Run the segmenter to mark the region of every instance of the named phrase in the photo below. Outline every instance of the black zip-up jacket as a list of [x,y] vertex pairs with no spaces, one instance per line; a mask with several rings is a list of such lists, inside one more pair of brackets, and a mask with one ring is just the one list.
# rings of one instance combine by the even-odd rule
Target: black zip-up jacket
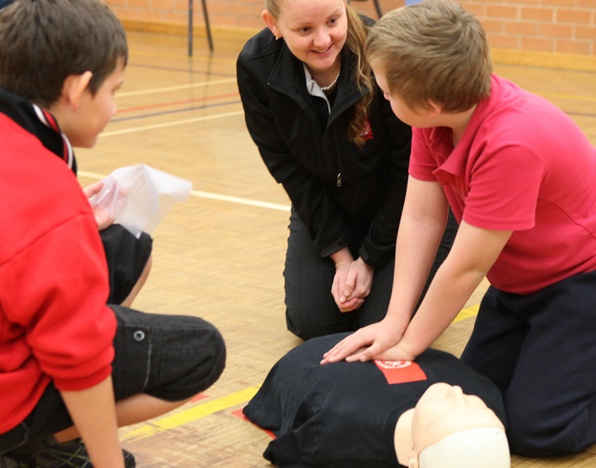
[[376,89],[368,117],[371,133],[363,146],[359,147],[348,139],[347,132],[354,104],[364,96],[352,79],[356,56],[345,47],[334,101],[326,125],[322,121],[316,104],[327,106],[322,98],[310,96],[306,87],[303,63],[294,57],[283,40],[276,41],[269,29],[264,29],[246,43],[237,60],[237,78],[248,130],[271,174],[286,190],[294,208],[308,228],[316,248],[325,257],[347,246],[368,264],[375,267],[383,264],[394,255],[396,236],[405,197],[411,138],[411,128],[396,118],[380,90]]

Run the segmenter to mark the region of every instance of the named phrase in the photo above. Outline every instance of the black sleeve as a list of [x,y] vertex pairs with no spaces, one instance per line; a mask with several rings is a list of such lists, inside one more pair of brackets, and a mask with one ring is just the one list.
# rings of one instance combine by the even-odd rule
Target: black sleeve
[[390,184],[387,196],[372,222],[368,233],[361,246],[359,254],[366,263],[372,266],[378,266],[383,264],[395,254],[395,247],[396,239],[406,193],[411,145],[411,128],[396,117],[391,110],[389,102],[383,98],[381,91],[377,88],[375,97],[378,111],[382,113],[391,141],[391,155]]
[[[254,64],[250,63],[254,51],[250,52],[245,49],[240,55],[237,64],[237,75],[239,91],[244,109],[247,128],[259,151],[261,156],[269,171],[276,181],[282,184],[299,216],[308,228],[315,247],[321,255],[326,256],[348,245],[350,241],[348,227],[343,218],[327,194],[322,182],[298,160],[286,143],[278,126],[279,119],[274,114],[274,108],[279,112],[295,112],[296,106],[291,110],[277,103],[269,102],[266,76],[258,76]],[[285,116],[284,123],[292,116]]]

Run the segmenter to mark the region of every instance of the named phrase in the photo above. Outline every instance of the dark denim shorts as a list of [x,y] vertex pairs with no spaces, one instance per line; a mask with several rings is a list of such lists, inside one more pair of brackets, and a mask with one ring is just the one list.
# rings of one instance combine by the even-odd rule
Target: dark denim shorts
[[109,304],[121,304],[128,296],[139,279],[147,263],[152,251],[152,238],[144,232],[138,239],[119,224],[114,224],[100,232],[108,266],[110,289]]
[[[118,320],[118,330],[114,341],[115,353],[112,376],[116,401],[140,393],[145,393],[166,401],[179,401],[187,399],[208,388],[219,378],[225,366],[226,352],[223,338],[213,325],[197,317],[154,314],[144,313],[119,306],[111,306]],[[0,454],[28,443],[46,438],[73,425],[72,421],[60,395],[51,383],[46,389],[35,409],[22,423],[7,433],[0,435]]]

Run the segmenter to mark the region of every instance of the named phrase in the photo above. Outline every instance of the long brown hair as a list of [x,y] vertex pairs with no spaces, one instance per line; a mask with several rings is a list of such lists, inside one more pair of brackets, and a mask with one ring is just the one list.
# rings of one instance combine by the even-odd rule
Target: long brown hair
[[364,135],[368,114],[368,110],[373,98],[374,91],[371,67],[365,57],[364,46],[369,29],[364,23],[358,14],[350,5],[346,4],[346,8],[348,20],[348,30],[347,34],[346,45],[351,52],[353,52],[356,58],[356,65],[353,78],[361,92],[369,91],[355,105],[354,110],[348,131],[348,137],[357,144],[360,145],[364,143]]

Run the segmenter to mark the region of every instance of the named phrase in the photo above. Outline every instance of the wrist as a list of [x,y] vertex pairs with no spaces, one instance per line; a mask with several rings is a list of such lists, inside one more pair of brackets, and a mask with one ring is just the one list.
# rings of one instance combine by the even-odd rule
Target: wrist
[[410,316],[401,311],[396,307],[392,307],[390,302],[386,315],[383,320],[386,324],[386,326],[390,328],[399,332],[400,336],[403,336],[410,322]]
[[362,264],[365,269],[370,273],[374,272],[375,271],[375,267],[372,267],[374,266],[368,264],[365,260],[362,259],[362,257],[359,257],[356,261]]
[[335,265],[342,263],[349,263],[353,262],[353,258],[348,248],[346,247],[345,247],[335,252],[330,255],[331,260],[333,261]]

